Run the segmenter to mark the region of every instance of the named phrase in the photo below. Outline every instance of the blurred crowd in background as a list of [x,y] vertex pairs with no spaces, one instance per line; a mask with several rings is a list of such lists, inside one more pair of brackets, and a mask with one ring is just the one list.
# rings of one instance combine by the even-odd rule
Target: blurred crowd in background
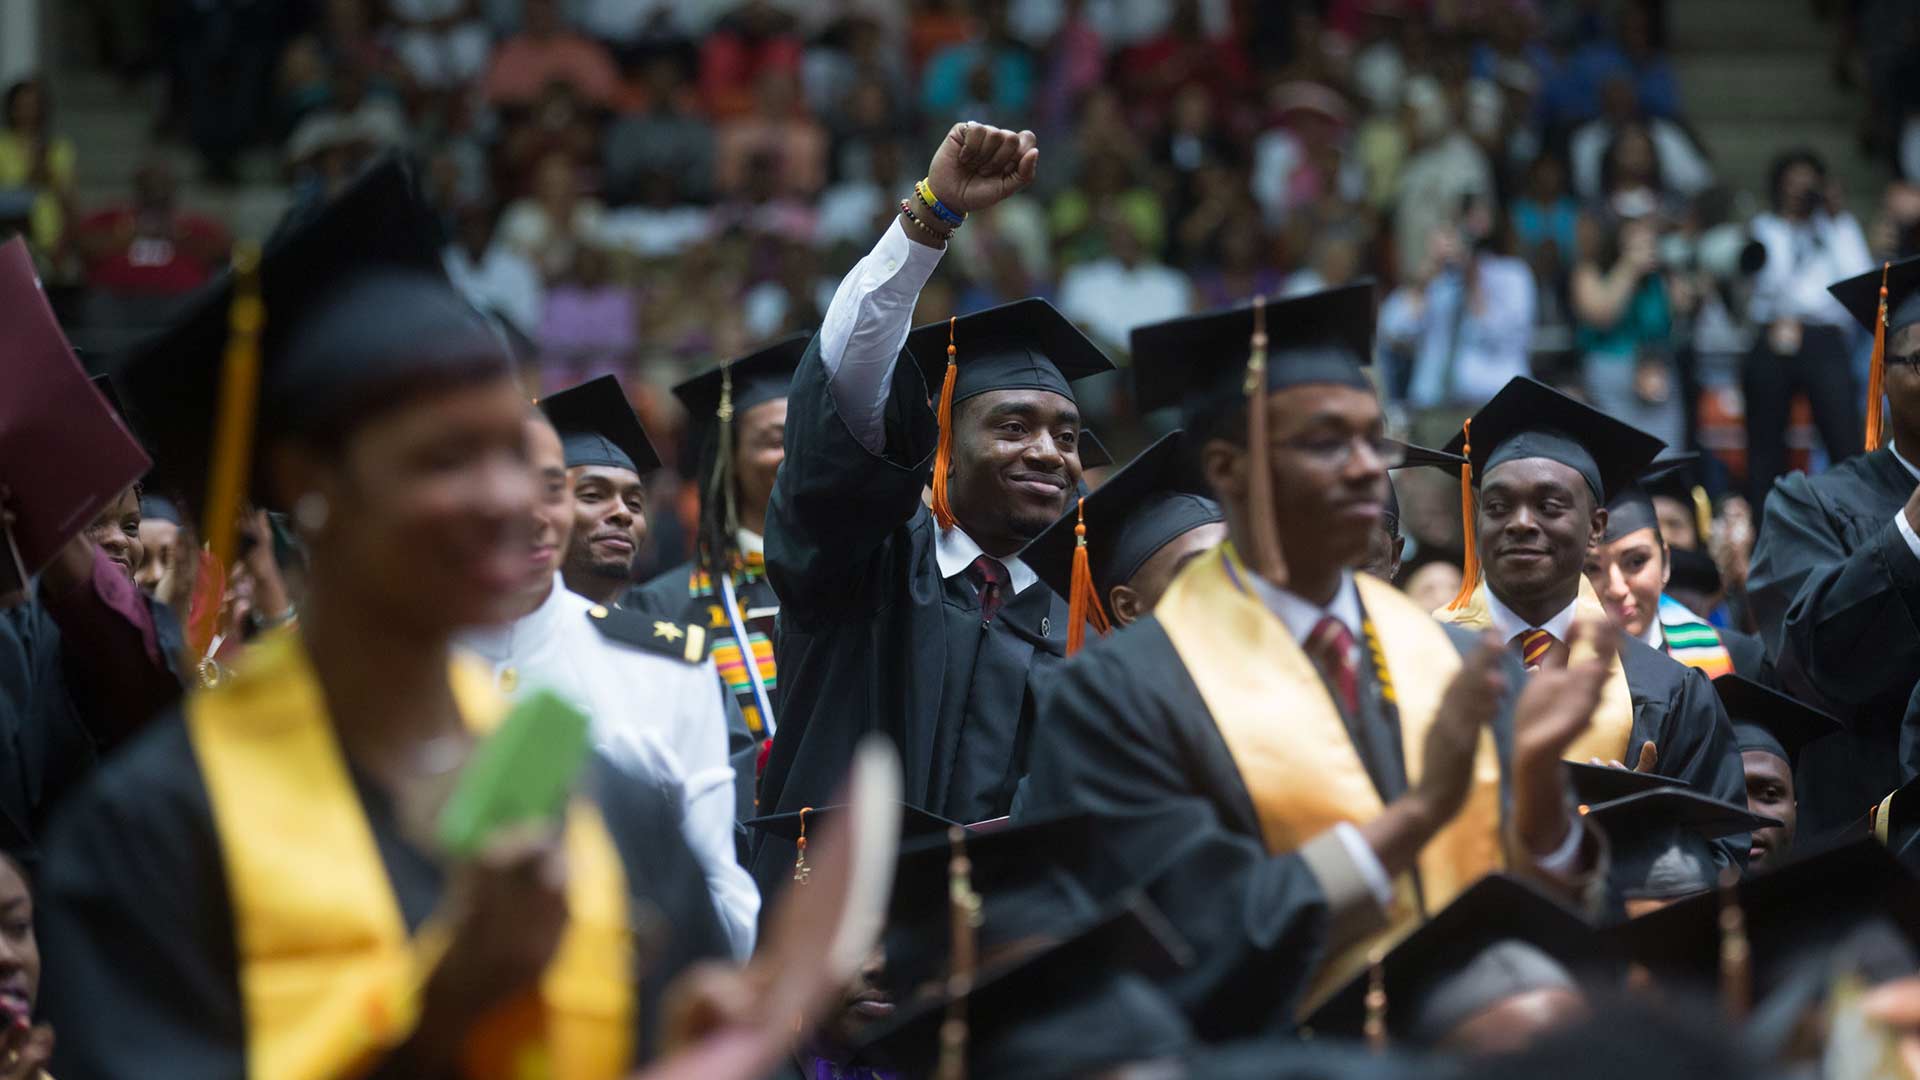
[[[1133,326],[1262,294],[1284,296],[1370,276],[1380,283],[1376,368],[1400,432],[1434,446],[1512,375],[1533,372],[1676,445],[1704,449],[1722,572],[1738,576],[1757,494],[1780,472],[1859,449],[1866,343],[1823,286],[1920,246],[1920,112],[1914,3],[1830,0],[1823,15],[1840,24],[1832,77],[1862,89],[1861,161],[1831,162],[1784,145],[1768,176],[1723,176],[1694,130],[1664,46],[1668,0],[236,0],[86,0],[102,53],[125,76],[166,75],[154,122],[161,135],[193,147],[209,182],[231,182],[241,157],[270,145],[297,200],[323,197],[384,147],[411,150],[448,233],[447,266],[456,283],[524,336],[540,389],[617,372],[670,458],[683,421],[663,388],[692,371],[818,321],[839,279],[897,213],[932,141],[959,118],[1037,131],[1043,151],[1038,185],[971,224],[921,300],[920,322],[1031,295],[1046,296],[1123,362]],[[0,137],[0,222],[23,230],[68,310],[165,301],[216,273],[231,245],[228,227],[182,209],[172,158],[154,157],[118,205],[74,205],[75,148],[44,82],[9,87]],[[1458,544],[1457,517],[1438,477],[1409,485],[1406,531],[1432,551]],[[1123,456],[1156,430],[1115,379],[1082,403]],[[1847,206],[1835,173],[1866,168],[1896,175],[1879,205]],[[656,513],[654,567],[680,558],[677,522]],[[668,472],[657,494],[690,521],[694,499]]]

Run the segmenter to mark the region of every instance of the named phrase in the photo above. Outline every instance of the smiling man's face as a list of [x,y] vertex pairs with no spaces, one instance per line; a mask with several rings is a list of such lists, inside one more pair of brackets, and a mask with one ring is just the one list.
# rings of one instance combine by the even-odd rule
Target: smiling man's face
[[1480,559],[1490,591],[1517,614],[1541,621],[1564,609],[1576,595],[1588,552],[1604,533],[1606,515],[1578,470],[1552,459],[1533,457],[1506,461],[1487,471],[1479,493],[1476,523]]
[[992,390],[959,402],[954,411],[954,451],[948,498],[963,530],[986,550],[1009,554],[1055,521],[1068,508],[1081,474],[1078,450],[1080,417],[1073,401],[1050,390]]
[[575,580],[591,578],[624,582],[630,575],[632,562],[646,534],[643,480],[631,470],[608,466],[579,466],[568,470],[573,484],[573,529],[565,564],[565,574],[571,588]]

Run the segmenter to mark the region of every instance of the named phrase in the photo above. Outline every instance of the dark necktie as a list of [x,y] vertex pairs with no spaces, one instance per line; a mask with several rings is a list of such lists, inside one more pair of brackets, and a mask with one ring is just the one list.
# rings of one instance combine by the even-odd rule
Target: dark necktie
[[1356,714],[1358,705],[1358,687],[1357,674],[1352,658],[1354,639],[1350,631],[1339,619],[1329,615],[1323,617],[1314,627],[1305,642],[1305,651],[1319,667],[1335,694],[1344,716],[1351,717]]
[[978,595],[983,624],[992,623],[1004,601],[1009,581],[1008,571],[1002,563],[983,553],[975,559],[966,572]]
[[1513,637],[1512,642],[1525,667],[1530,671],[1545,667],[1556,668],[1564,665],[1564,650],[1555,649],[1560,643],[1549,631],[1535,628],[1523,631]]

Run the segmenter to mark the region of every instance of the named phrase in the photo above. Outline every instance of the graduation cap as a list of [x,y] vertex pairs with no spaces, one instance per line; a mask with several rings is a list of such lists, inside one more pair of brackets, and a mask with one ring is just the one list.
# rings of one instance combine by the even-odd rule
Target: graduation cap
[[[1671,487],[1663,484],[1673,477],[1682,477],[1699,458],[1698,452],[1662,450],[1635,481],[1626,485],[1612,495],[1606,505],[1609,515],[1608,523],[1602,539],[1604,543],[1611,543],[1635,532],[1649,528],[1659,531],[1658,515],[1651,498],[1657,493],[1671,493]],[[1683,498],[1691,504],[1693,495],[1689,492]]]
[[[1777,868],[1746,878],[1729,889],[1692,896],[1608,929],[1604,936],[1663,983],[1708,989],[1732,976],[1745,980],[1753,1001],[1773,993],[1806,959],[1827,953],[1869,922],[1888,918],[1912,941],[1920,940],[1920,893],[1913,878],[1880,843],[1861,840],[1799,857]],[[1722,909],[1729,901],[1738,905],[1747,948],[1746,971],[1722,971]]]
[[[1380,960],[1386,1030],[1391,1041],[1436,1046],[1464,1021],[1513,996],[1543,989],[1577,989],[1583,981],[1614,972],[1615,966],[1601,937],[1582,917],[1523,881],[1496,873],[1480,880],[1403,940]],[[1305,1022],[1316,1036],[1361,1037],[1367,1026],[1371,971],[1363,971],[1329,998]]]
[[1877,270],[1839,281],[1828,286],[1828,290],[1874,338],[1870,368],[1865,447],[1869,452],[1880,448],[1883,443],[1883,398],[1886,336],[1920,322],[1920,255],[1898,261],[1885,263]]
[[730,563],[739,527],[738,492],[735,483],[735,422],[747,409],[787,397],[792,376],[811,339],[812,333],[795,333],[740,358],[726,362],[675,385],[673,392],[689,412],[692,430],[698,440],[697,469],[691,478],[698,482],[701,495],[699,524],[696,537],[696,558],[701,568],[712,574],[714,567]]
[[1728,673],[1713,680],[1714,688],[1732,723],[1739,749],[1765,751],[1781,758],[1793,766],[1803,748],[1817,739],[1841,731],[1841,724],[1829,715],[1796,699],[1736,674]]
[[[1388,441],[1398,448],[1399,464],[1390,467],[1395,470],[1418,467],[1430,467],[1451,475],[1457,475],[1460,468],[1467,464],[1467,459],[1460,455],[1392,440]],[[1384,515],[1391,520],[1389,531],[1397,534],[1400,512],[1397,495],[1389,477]]]
[[937,406],[939,436],[932,476],[932,509],[941,527],[951,528],[955,521],[945,489],[952,453],[952,411],[956,403],[989,391],[1027,389],[1053,392],[1074,401],[1070,382],[1114,369],[1112,363],[1088,337],[1046,300],[1028,298],[911,330],[905,343],[928,386],[941,385]]
[[1645,773],[1616,767],[1569,761],[1564,763],[1571,789],[1577,802],[1586,809],[1656,789],[1681,785],[1682,781],[1650,773]]
[[561,438],[566,467],[598,466],[625,469],[642,476],[658,468],[662,463],[615,375],[604,375],[542,398],[538,404]]
[[1445,449],[1468,457],[1470,467],[1462,473],[1465,561],[1461,591],[1448,606],[1454,610],[1468,603],[1480,577],[1471,488],[1480,485],[1489,471],[1509,461],[1542,457],[1570,467],[1582,476],[1598,504],[1603,505],[1633,482],[1664,447],[1663,441],[1526,376],[1515,376],[1467,422]]
[[1202,494],[1188,464],[1183,432],[1175,431],[1161,438],[1027,544],[1020,556],[1056,593],[1070,600],[1068,653],[1077,653],[1089,621],[1104,635],[1110,622],[1103,601],[1115,586],[1126,584],[1155,553],[1196,527],[1225,520],[1219,505]]
[[1374,320],[1373,283],[1369,280],[1275,302],[1257,296],[1251,304],[1142,326],[1132,330],[1131,345],[1136,395],[1142,411],[1177,405],[1182,409],[1182,426],[1202,439],[1216,431],[1220,419],[1244,408],[1249,455],[1249,542],[1243,554],[1253,569],[1275,586],[1285,586],[1288,576],[1274,518],[1276,512],[1268,456],[1266,394],[1300,385],[1328,383],[1372,391],[1363,368],[1371,363]]
[[496,329],[447,282],[441,261],[438,223],[401,159],[390,155],[375,162],[334,199],[284,222],[256,258],[243,249],[232,266],[196,293],[180,320],[136,349],[121,373],[120,387],[155,453],[158,467],[151,486],[179,494],[205,516],[203,534],[221,560],[231,558],[233,520],[241,499],[270,503],[256,459],[255,431],[325,438],[429,376],[511,371],[512,361]]
[[1108,449],[1091,428],[1083,426],[1079,432],[1078,454],[1083,470],[1112,466],[1115,460]]
[[1621,900],[1669,900],[1716,887],[1719,873],[1710,842],[1736,834],[1780,825],[1779,821],[1751,813],[1746,806],[1716,799],[1682,786],[1666,786],[1592,806],[1586,819],[1598,824],[1610,841],[1613,861],[1608,879]]
[[1674,593],[1689,592],[1704,596],[1713,596],[1721,592],[1723,584],[1717,565],[1708,553],[1699,549],[1671,548],[1669,552],[1670,573],[1667,590]]
[[[804,833],[804,828],[817,828],[844,810],[844,806],[837,804],[793,812],[765,815],[745,820],[742,825],[790,841],[797,841]],[[963,827],[958,823],[904,803],[900,805],[901,817],[900,836],[905,840],[945,835],[948,829]]]
[[1190,1048],[1193,1036],[1180,1009],[1153,985],[1176,972],[1189,960],[1189,949],[1146,898],[1133,893],[1100,911],[1078,917],[1054,938],[1035,942],[1019,955],[980,966],[971,977],[900,1005],[894,1014],[863,1031],[853,1048],[856,1061],[919,1076],[935,1075],[937,1064],[964,1061],[966,1077],[1068,1080],[1130,1063],[1176,1058]]

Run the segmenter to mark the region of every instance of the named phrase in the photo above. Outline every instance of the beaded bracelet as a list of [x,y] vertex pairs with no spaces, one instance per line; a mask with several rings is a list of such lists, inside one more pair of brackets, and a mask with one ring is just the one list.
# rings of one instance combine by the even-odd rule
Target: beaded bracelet
[[950,234],[941,232],[933,228],[916,215],[909,200],[903,198],[900,203],[901,213],[916,227],[937,241],[944,243],[949,238]]
[[965,214],[957,214],[942,203],[935,195],[928,180],[923,178],[915,184],[916,194],[934,216],[951,227],[958,228],[965,220]]

